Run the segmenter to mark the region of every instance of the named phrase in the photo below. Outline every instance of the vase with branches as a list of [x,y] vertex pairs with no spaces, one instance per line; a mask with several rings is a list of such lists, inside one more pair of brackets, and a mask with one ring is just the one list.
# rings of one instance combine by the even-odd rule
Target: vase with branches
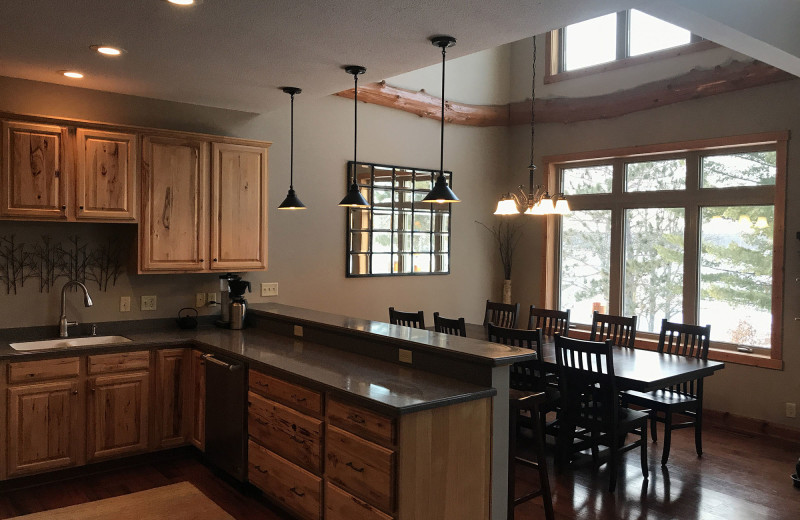
[[503,299],[503,303],[511,303],[511,283],[512,263],[514,252],[522,236],[522,232],[527,220],[521,222],[517,219],[505,217],[498,219],[498,223],[490,227],[479,221],[475,221],[491,233],[498,249],[504,274]]

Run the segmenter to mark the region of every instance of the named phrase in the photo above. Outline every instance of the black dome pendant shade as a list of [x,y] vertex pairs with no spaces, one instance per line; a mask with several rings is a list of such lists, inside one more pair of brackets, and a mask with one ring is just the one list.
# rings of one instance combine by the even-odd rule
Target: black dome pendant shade
[[291,96],[291,110],[290,153],[290,187],[287,196],[277,209],[290,210],[299,210],[306,209],[306,207],[298,198],[293,187],[293,110],[294,96],[302,92],[301,88],[293,87],[281,87],[281,90]]
[[357,153],[357,115],[358,75],[366,73],[366,67],[351,65],[344,67],[345,71],[354,76],[354,153],[352,177],[352,182],[346,195],[339,204],[338,206],[358,208],[369,208],[369,204],[362,195],[356,183]]
[[433,45],[441,48],[442,52],[442,85],[441,94],[442,98],[441,117],[440,166],[440,171],[433,188],[421,202],[440,203],[446,203],[459,202],[458,198],[447,184],[444,174],[443,164],[445,109],[445,64],[446,48],[456,45],[456,39],[451,36],[437,36],[430,39]]

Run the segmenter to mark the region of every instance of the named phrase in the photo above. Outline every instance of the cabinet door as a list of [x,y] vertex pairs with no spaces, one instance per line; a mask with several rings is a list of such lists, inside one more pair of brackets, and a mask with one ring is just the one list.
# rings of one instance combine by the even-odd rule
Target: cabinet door
[[8,436],[7,465],[9,477],[24,474],[49,470],[76,465],[78,456],[78,448],[83,439],[83,432],[78,426],[80,402],[77,378],[69,380],[8,387]]
[[3,135],[2,160],[2,173],[0,211],[4,216],[53,219],[65,219],[67,214],[66,179],[65,143],[67,136],[67,129],[56,126],[8,121],[4,121],[2,125]]
[[208,159],[208,144],[199,140],[162,137],[144,137],[143,142],[143,160],[141,169],[142,195],[141,221],[139,227],[140,239],[139,272],[199,271],[204,270],[208,267],[208,192],[209,182]]
[[192,370],[192,425],[190,433],[190,442],[200,450],[204,452],[205,444],[205,399],[206,385],[205,362],[200,351],[193,350],[191,366]]
[[87,421],[87,456],[90,461],[144,451],[148,449],[148,402],[149,376],[148,372],[137,372],[133,373],[97,376],[89,379],[89,391]]
[[136,221],[135,175],[136,169],[136,136],[132,134],[107,132],[83,129],[77,129],[77,156],[76,189],[77,219],[84,219],[122,221]]
[[189,349],[167,349],[157,351],[156,366],[156,423],[157,447],[165,448],[184,444],[188,441],[191,407],[188,397],[187,385],[189,370]]
[[212,158],[211,269],[227,271],[267,269],[267,149],[262,147],[216,143],[212,143]]

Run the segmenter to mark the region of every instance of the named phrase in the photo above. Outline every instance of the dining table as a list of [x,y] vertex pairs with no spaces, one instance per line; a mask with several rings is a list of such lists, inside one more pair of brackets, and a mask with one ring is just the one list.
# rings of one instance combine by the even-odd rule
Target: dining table
[[[713,375],[716,371],[725,368],[724,362],[700,359],[637,348],[613,347],[613,359],[616,383],[619,390],[634,390],[644,392],[659,389]],[[554,337],[545,336],[541,351],[537,353],[548,371],[554,373],[558,372],[555,350]],[[489,341],[485,325],[466,323],[467,337]]]

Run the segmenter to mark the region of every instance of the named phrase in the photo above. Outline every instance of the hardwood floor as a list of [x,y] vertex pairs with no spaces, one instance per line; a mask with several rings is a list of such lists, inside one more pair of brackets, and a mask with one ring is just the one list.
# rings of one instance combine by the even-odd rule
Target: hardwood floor
[[[642,477],[638,449],[625,454],[618,476],[617,491],[613,496],[607,492],[608,474],[604,466],[598,469],[590,465],[567,469],[559,473],[554,471],[552,454],[548,460],[556,519],[629,520],[639,519],[656,520],[795,520],[800,518],[800,489],[794,488],[790,477],[800,454],[800,444],[739,434],[707,426],[703,432],[703,458],[696,457],[693,429],[674,430],[669,461],[665,469],[660,464],[662,444],[649,441],[648,450],[650,476],[647,482]],[[516,520],[545,519],[540,498],[516,507]],[[523,494],[528,487],[538,485],[538,477],[534,471],[517,467],[517,495]],[[659,424],[659,440],[663,439],[663,430]]]
[[[587,466],[567,469],[555,474],[552,456],[548,457],[556,519],[673,520],[795,520],[800,518],[800,489],[793,488],[790,476],[800,454],[800,444],[738,434],[708,426],[704,431],[704,456],[699,458],[695,455],[693,432],[690,428],[673,432],[673,444],[667,469],[660,466],[661,443],[649,443],[650,479],[646,482],[642,479],[637,450],[626,454],[614,496],[607,492],[607,473],[604,467],[597,469]],[[0,518],[7,518],[126,494],[184,481],[190,482],[237,520],[286,520],[290,518],[258,496],[242,492],[190,455],[184,452],[158,461],[73,478],[69,480],[21,488],[5,487],[0,493]],[[516,520],[529,520],[545,518],[540,498],[516,507]],[[536,485],[535,471],[522,468],[518,470],[518,494],[522,494],[527,486]]]
[[266,503],[264,499],[248,493],[242,493],[240,489],[218,475],[191,455],[169,456],[164,460],[147,464],[132,466],[75,478],[59,482],[18,489],[0,491],[0,518],[8,518],[127,494],[185,481],[190,482],[209,498],[237,520],[287,520],[291,518]]

